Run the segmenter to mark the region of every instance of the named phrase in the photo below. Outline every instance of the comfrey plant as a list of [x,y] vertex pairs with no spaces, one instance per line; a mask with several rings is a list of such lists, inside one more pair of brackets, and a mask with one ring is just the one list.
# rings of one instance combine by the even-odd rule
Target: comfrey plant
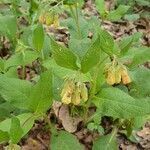
[[[71,117],[80,117],[83,123],[83,127],[98,133],[103,136],[98,137],[93,143],[93,150],[113,150],[118,149],[116,137],[118,133],[123,133],[131,140],[135,141],[136,137],[132,133],[140,128],[150,117],[149,81],[150,75],[150,71],[143,64],[150,60],[149,48],[139,44],[139,34],[136,34],[122,38],[120,41],[115,41],[109,32],[100,27],[99,20],[97,17],[84,17],[87,16],[80,11],[83,4],[83,0],[73,1],[75,0],[66,1],[49,1],[37,2],[32,0],[31,2],[23,1],[14,2],[10,3],[12,9],[8,8],[4,11],[0,14],[0,36],[7,38],[10,43],[10,49],[7,53],[7,56],[2,56],[0,60],[0,143],[6,143],[8,149],[21,149],[19,142],[30,130],[34,126],[34,121],[42,118],[48,125],[51,138],[49,150],[67,149],[81,150],[85,148],[77,139],[74,135],[66,131],[57,131],[54,126],[54,121],[47,117],[46,112],[51,109],[54,102],[58,101],[69,108]],[[55,36],[45,33],[50,26],[55,29],[62,27],[69,31],[68,40],[66,45],[60,43]],[[111,118],[112,122],[112,126],[109,133],[105,134],[103,129],[102,118],[107,116]],[[34,72],[32,77],[30,73],[30,83],[26,78],[26,68],[29,63]],[[19,24],[18,19],[26,18],[27,24]],[[21,68],[21,79],[18,79],[18,75],[17,70],[19,65]],[[62,20],[58,16],[65,12],[67,18]],[[90,109],[94,107],[94,111],[90,112]],[[7,14],[7,9],[9,10],[10,14]],[[90,32],[93,36],[88,36]],[[24,8],[23,11],[18,8]]]

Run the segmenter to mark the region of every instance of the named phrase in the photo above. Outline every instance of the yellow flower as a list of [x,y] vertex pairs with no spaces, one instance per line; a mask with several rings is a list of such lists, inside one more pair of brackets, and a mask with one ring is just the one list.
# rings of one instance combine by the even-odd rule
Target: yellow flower
[[109,66],[111,65],[107,65],[105,69],[105,73],[106,81],[109,85],[111,85],[115,84],[115,75],[116,77],[115,73],[115,69],[113,65]]
[[62,101],[62,103],[67,104],[71,103],[72,96],[75,86],[74,82],[72,81],[74,80],[67,80],[64,85],[63,89],[61,93]]
[[45,24],[45,18],[44,14],[41,14],[39,17],[39,23],[44,24]]
[[127,68],[123,65],[122,64],[118,64],[110,63],[111,64],[106,64],[105,71],[106,82],[110,85],[118,84],[122,81],[123,84],[127,84],[131,82],[131,80],[128,74]]
[[71,79],[70,81],[70,79],[66,81],[64,85],[63,89],[61,93],[62,101],[61,99],[62,103],[66,104],[70,104],[71,103],[75,105],[79,105],[82,99],[85,103],[88,99],[88,90],[85,84],[86,83],[79,82],[75,82],[75,80]]
[[120,66],[118,65],[115,70],[115,83],[118,84],[121,82],[121,75]]
[[52,25],[54,21],[54,15],[51,13],[46,13],[45,18],[45,24],[48,26]]
[[77,83],[76,88],[75,86],[75,90],[72,96],[72,103],[75,105],[79,105],[81,100],[80,94],[81,90],[80,84]]
[[85,103],[88,99],[88,90],[85,84],[86,83],[82,83],[81,88],[81,98]]
[[128,76],[128,72],[126,68],[126,67],[123,66],[121,69],[121,73],[122,83],[126,85],[127,84],[131,83],[131,79],[129,75]]
[[59,19],[58,15],[55,15],[54,18],[53,24],[55,28],[58,28],[59,26]]

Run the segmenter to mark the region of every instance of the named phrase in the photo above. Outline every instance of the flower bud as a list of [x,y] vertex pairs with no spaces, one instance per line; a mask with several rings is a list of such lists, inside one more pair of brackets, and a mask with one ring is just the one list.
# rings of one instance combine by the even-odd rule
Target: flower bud
[[45,24],[45,17],[42,13],[39,17],[39,23],[44,24]]
[[47,26],[51,26],[49,25],[53,24],[54,20],[54,15],[49,13],[47,13],[45,17],[45,22]]
[[81,90],[81,89],[80,85],[76,85],[75,91],[74,92],[72,96],[72,103],[75,105],[79,105],[81,100],[80,94]]
[[126,84],[124,85],[131,83],[131,80],[128,74],[128,72],[126,68],[124,66],[121,70],[121,76],[123,84]]
[[59,26],[59,20],[58,15],[55,15],[54,17],[53,24],[55,28],[58,28]]
[[83,84],[82,82],[81,87],[81,98],[85,103],[88,99],[88,90],[84,82]]
[[120,66],[118,65],[115,70],[115,83],[118,84],[121,82],[121,75]]
[[62,99],[62,103],[66,104],[70,104],[71,102],[71,94],[67,92],[63,95]]
[[115,72],[110,70],[109,70],[107,74],[106,81],[109,85],[111,85],[115,84]]
[[67,80],[64,85],[63,89],[61,93],[62,101],[63,103],[67,104],[71,103],[71,100],[72,96],[75,86],[75,85],[73,80]]

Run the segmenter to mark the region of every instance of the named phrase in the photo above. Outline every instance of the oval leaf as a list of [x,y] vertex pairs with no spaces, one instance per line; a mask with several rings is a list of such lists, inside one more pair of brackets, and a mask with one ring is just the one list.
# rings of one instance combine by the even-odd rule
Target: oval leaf
[[56,42],[52,39],[51,38],[52,53],[55,60],[58,65],[69,69],[77,70],[78,68],[77,64],[76,63],[77,59],[75,55],[74,56],[73,52],[68,49],[69,48],[64,47]]
[[86,73],[99,62],[100,58],[100,38],[98,37],[90,47],[87,52],[84,56],[81,62],[81,71],[84,73]]
[[79,142],[75,136],[67,132],[63,131],[62,131],[57,135],[52,135],[52,137],[50,147],[51,150],[83,150],[83,147]]
[[44,41],[44,30],[42,25],[36,25],[38,26],[34,29],[32,39],[33,45],[35,49],[36,50],[40,52],[43,47]]

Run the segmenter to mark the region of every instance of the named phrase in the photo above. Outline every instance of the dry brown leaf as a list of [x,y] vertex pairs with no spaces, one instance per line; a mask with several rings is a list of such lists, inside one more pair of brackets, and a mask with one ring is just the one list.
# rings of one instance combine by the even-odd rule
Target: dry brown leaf
[[83,120],[79,117],[71,117],[69,113],[69,109],[67,105],[62,105],[59,111],[59,119],[60,119],[65,130],[71,133],[74,133],[77,129],[77,125]]

